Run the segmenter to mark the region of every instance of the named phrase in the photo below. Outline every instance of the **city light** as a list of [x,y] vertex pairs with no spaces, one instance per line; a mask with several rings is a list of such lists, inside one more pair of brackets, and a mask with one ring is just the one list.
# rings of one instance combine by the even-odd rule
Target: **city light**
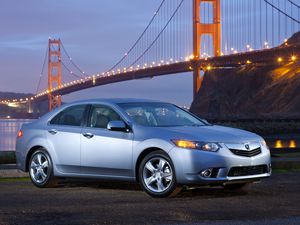
[[282,57],[278,57],[277,59],[277,63],[278,61],[279,63],[283,61]]

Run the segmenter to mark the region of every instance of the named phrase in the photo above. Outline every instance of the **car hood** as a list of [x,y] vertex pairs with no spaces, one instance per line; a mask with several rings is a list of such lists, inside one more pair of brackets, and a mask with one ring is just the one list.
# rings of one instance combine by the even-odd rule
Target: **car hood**
[[173,137],[169,138],[174,138],[191,140],[200,141],[214,142],[227,143],[243,143],[253,141],[260,141],[261,137],[256,134],[243,130],[234,128],[224,127],[225,126],[209,125],[211,126],[188,127],[166,127],[160,128],[163,133],[168,134]]

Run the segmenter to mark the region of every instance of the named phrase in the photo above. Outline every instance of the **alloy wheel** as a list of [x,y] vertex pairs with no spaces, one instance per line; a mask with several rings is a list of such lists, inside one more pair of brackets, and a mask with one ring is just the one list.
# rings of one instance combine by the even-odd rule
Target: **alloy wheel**
[[38,152],[40,153],[35,154],[31,161],[30,166],[30,173],[32,180],[38,184],[40,184],[44,183],[47,179],[51,171],[50,172],[49,165],[49,161],[45,154],[41,153],[43,152]]
[[161,193],[168,189],[171,185],[173,180],[173,172],[169,162],[165,159],[161,157],[156,157],[147,161],[144,166],[143,171],[143,180],[147,188],[153,192],[157,193]]

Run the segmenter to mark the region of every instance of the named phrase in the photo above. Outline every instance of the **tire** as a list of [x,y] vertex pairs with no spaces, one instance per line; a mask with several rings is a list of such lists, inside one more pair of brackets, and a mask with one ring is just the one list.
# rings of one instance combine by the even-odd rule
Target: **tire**
[[153,197],[157,198],[161,198],[170,196],[174,196],[180,192],[181,188],[177,186],[174,166],[169,156],[162,151],[155,151],[145,156],[145,157],[142,161],[139,166],[139,178],[140,184],[143,190],[148,194]]
[[56,186],[57,182],[57,180],[53,175],[53,166],[51,158],[47,151],[43,149],[39,149],[33,153],[30,159],[28,167],[29,169],[29,175],[31,180],[34,185],[40,188],[47,188]]
[[240,190],[244,188],[247,184],[248,183],[237,183],[235,184],[227,184],[223,185],[224,189],[229,190]]

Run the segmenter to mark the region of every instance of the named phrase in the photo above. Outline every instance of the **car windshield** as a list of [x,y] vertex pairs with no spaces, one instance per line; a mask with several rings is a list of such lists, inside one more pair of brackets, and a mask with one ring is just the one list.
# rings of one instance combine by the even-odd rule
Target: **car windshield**
[[207,124],[189,113],[178,107],[174,105],[167,103],[122,103],[118,104],[133,120],[135,122],[140,125],[144,126],[155,127],[163,127],[184,126],[203,126]]

